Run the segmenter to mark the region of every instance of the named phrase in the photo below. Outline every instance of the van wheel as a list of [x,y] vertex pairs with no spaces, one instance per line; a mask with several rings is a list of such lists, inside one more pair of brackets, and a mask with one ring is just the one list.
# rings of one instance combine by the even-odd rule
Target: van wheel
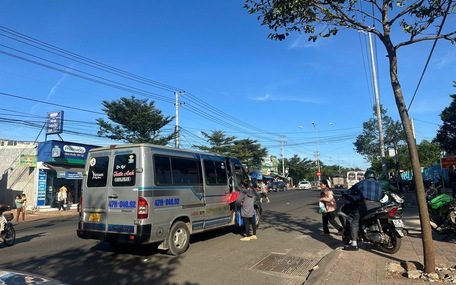
[[168,252],[173,255],[179,255],[183,253],[187,250],[189,246],[190,234],[189,230],[187,226],[184,222],[180,221],[176,221],[172,226],[169,233],[168,240],[168,245],[169,247]]

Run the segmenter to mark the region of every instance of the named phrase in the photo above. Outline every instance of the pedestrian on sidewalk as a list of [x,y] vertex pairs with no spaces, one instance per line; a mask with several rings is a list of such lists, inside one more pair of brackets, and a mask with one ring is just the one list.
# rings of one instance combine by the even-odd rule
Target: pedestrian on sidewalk
[[[252,239],[257,239],[256,232],[256,224],[254,216],[255,211],[254,207],[255,195],[258,199],[260,198],[257,192],[253,188],[249,186],[249,180],[244,178],[241,182],[242,189],[241,193],[236,200],[236,203],[241,204],[241,217],[243,218],[243,222],[245,227],[245,237],[241,238],[241,241],[248,241]],[[252,228],[252,236],[250,233],[250,225]]]
[[61,186],[59,189],[59,192],[57,196],[58,202],[58,210],[59,212],[62,208],[64,212],[65,211],[66,211],[65,207],[67,196],[67,188],[65,186]]
[[320,234],[323,236],[330,236],[328,224],[330,223],[334,228],[338,230],[337,235],[341,236],[343,233],[343,227],[337,223],[336,219],[336,213],[337,205],[333,192],[329,187],[329,182],[325,179],[320,180],[320,187],[321,189],[319,201],[324,203],[326,207],[326,212],[322,213],[322,218],[323,232]]
[[25,222],[25,212],[24,203],[22,198],[20,195],[16,195],[15,198],[15,203],[17,211],[17,213],[16,222],[19,223],[19,219],[21,215],[22,217],[22,221]]
[[263,181],[261,180],[259,181],[260,191],[260,203],[262,203],[264,197],[267,201],[267,203],[271,202],[268,196],[268,191],[267,187]]

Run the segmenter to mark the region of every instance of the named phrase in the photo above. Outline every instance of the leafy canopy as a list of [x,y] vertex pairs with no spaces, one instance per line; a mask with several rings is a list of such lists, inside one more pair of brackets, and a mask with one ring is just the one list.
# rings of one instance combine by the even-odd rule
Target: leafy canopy
[[114,124],[110,123],[100,118],[96,120],[99,127],[98,136],[107,136],[105,137],[115,140],[123,141],[129,143],[150,143],[160,145],[166,145],[174,136],[174,132],[167,136],[161,136],[161,129],[175,118],[171,116],[164,116],[161,111],[155,108],[154,101],[147,103],[147,99],[137,99],[133,96],[130,98],[123,98],[109,102],[107,101],[102,101],[103,109],[107,116]]
[[211,134],[201,132],[210,146],[202,145],[194,145],[192,146],[201,150],[215,153],[223,155],[227,155],[236,157],[242,161],[247,167],[250,172],[261,168],[262,163],[262,159],[266,156],[268,152],[266,148],[262,148],[260,144],[255,140],[248,139],[236,140],[235,136],[229,137],[222,131],[213,130]]
[[[449,155],[456,155],[456,97],[456,93],[449,96],[453,99],[449,106],[444,109],[441,113],[440,116],[443,123],[440,127],[437,133],[436,139],[440,144],[442,149]],[[456,81],[452,83],[455,88],[456,86]]]
[[202,145],[193,145],[193,147],[201,150],[218,154],[227,155],[229,154],[232,146],[233,146],[233,142],[236,138],[235,136],[227,137],[225,132],[221,131],[213,130],[211,134],[201,131],[201,133],[204,137],[207,142],[210,146]]
[[[363,132],[357,137],[355,143],[354,141],[355,150],[371,163],[376,162],[381,153],[380,149],[379,136],[378,121],[376,117],[363,122]],[[392,119],[392,118],[387,115],[387,110],[380,106],[380,110],[384,134],[384,143],[385,147],[395,148],[396,152],[401,141],[405,141],[405,135],[401,123]],[[376,116],[376,109],[374,105],[373,110],[373,115]]]
[[[381,1],[371,0],[362,1],[358,0],[337,0],[333,1],[319,0],[246,0],[244,7],[251,14],[258,15],[258,20],[262,20],[261,24],[269,27],[273,32],[267,36],[275,40],[283,40],[292,32],[309,34],[309,41],[316,41],[318,37],[328,37],[336,35],[341,28],[347,28],[375,33],[383,43],[394,49],[420,41],[440,38],[449,40],[454,44],[456,32],[452,31],[434,36],[429,36],[435,32],[425,32],[439,26],[435,22],[437,18],[444,17],[449,13],[453,13],[456,6],[456,1],[422,1],[388,0]],[[393,47],[391,43],[390,33],[394,25],[398,25],[409,38]],[[374,27],[378,24],[384,28],[379,31]],[[372,23],[376,23],[371,28]]]

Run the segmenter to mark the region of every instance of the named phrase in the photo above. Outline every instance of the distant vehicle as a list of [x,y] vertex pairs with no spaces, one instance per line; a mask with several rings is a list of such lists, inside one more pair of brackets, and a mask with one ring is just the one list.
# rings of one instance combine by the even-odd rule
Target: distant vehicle
[[298,188],[301,189],[311,189],[312,187],[311,183],[308,181],[301,181],[300,183],[299,181]]
[[276,181],[278,182],[273,182],[269,184],[268,189],[268,191],[274,191],[276,192],[285,191],[287,190],[287,186],[286,185],[283,181]]
[[364,179],[364,172],[362,171],[358,171],[356,172],[357,178],[357,180],[360,181]]
[[338,174],[334,175],[334,176],[332,180],[333,180],[333,187],[336,188],[343,188],[345,183],[344,179],[345,178],[340,175],[341,174]]
[[347,189],[351,188],[352,186],[358,182],[357,176],[357,172],[355,171],[348,171],[347,174]]

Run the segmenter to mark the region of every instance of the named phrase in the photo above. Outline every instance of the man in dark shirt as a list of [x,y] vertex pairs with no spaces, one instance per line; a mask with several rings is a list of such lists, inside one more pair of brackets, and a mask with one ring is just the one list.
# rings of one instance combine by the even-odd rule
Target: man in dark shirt
[[346,250],[358,250],[357,243],[358,234],[359,228],[359,222],[362,217],[366,214],[366,212],[374,208],[380,207],[381,203],[379,202],[383,195],[382,187],[380,183],[376,180],[376,175],[375,171],[369,169],[365,172],[364,177],[365,179],[357,183],[349,189],[347,190],[346,194],[353,195],[360,195],[362,199],[359,204],[359,207],[355,211],[353,220],[350,226],[351,240],[351,244],[344,248]]

